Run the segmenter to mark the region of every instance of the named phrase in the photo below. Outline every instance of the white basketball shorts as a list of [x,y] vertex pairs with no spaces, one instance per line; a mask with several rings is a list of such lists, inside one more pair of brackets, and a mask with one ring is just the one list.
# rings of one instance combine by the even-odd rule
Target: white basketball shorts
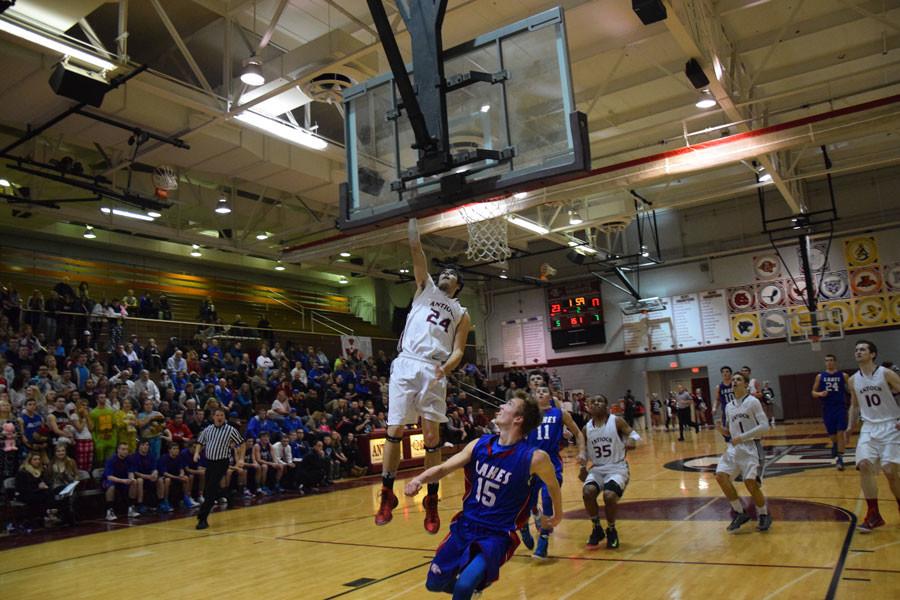
[[877,465],[880,461],[882,465],[888,463],[900,464],[900,432],[893,421],[874,423],[864,422],[861,429],[855,452],[856,465],[865,459]]
[[755,479],[762,482],[765,459],[764,450],[760,441],[756,440],[752,442],[746,442],[736,445],[729,444],[725,452],[720,458],[715,473],[727,473],[733,479],[740,475],[744,481]]
[[437,363],[423,359],[418,359],[400,354],[392,363],[389,381],[388,406],[388,426],[415,424],[419,417],[440,423],[446,422],[446,397],[447,383],[446,378],[438,379],[436,375]]

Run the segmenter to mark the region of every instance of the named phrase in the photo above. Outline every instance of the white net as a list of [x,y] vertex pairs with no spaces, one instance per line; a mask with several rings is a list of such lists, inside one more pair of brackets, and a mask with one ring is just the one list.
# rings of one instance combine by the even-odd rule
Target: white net
[[155,168],[153,175],[153,181],[155,186],[159,189],[170,191],[178,188],[178,180],[174,171],[170,166],[162,165]]
[[512,253],[508,245],[508,222],[506,218],[507,207],[505,200],[495,202],[475,203],[461,207],[460,212],[467,224],[469,241],[466,253],[468,259],[480,262],[494,262],[506,260]]

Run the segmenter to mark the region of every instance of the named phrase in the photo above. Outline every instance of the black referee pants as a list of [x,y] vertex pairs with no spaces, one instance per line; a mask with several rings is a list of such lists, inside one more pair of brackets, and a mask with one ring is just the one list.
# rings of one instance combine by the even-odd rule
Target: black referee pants
[[685,408],[678,408],[677,413],[679,424],[679,431],[680,439],[684,437],[684,430],[686,429],[695,428],[696,432],[699,433],[699,426],[692,422],[691,414],[691,410],[690,406]]
[[226,473],[229,465],[229,460],[227,459],[207,461],[204,495],[204,501],[201,506],[197,519],[201,521],[206,520],[216,500],[221,495],[221,480]]

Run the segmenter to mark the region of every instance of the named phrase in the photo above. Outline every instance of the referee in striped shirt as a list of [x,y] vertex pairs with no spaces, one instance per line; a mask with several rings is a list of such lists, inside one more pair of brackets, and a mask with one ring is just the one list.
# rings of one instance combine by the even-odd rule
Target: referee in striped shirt
[[213,424],[201,431],[197,440],[199,444],[195,447],[194,456],[195,463],[199,458],[201,447],[205,449],[205,455],[207,464],[204,494],[204,501],[200,508],[196,529],[201,530],[209,527],[207,518],[215,501],[221,494],[221,482],[228,469],[230,453],[235,448],[235,466],[239,469],[243,467],[245,450],[242,437],[238,431],[230,425],[226,424],[225,413],[222,408],[216,408],[213,414]]

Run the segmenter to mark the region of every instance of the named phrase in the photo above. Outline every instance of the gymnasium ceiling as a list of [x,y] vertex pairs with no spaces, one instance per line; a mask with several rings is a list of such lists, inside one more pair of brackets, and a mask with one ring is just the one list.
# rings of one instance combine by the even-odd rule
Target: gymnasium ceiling
[[[445,48],[561,3],[565,10],[577,109],[588,114],[594,176],[531,193],[515,203],[515,210],[552,230],[544,237],[510,226],[511,243],[523,249],[538,238],[564,246],[569,235],[593,239],[599,229],[634,218],[633,188],[662,209],[678,209],[755,194],[761,184],[785,215],[807,207],[806,185],[825,177],[820,145],[826,145],[837,175],[889,168],[900,159],[900,0],[666,0],[668,19],[645,27],[626,0],[515,1],[450,0],[443,30]],[[272,39],[260,53],[269,89],[310,92],[310,81],[324,73],[342,73],[357,82],[388,70],[364,0],[157,0],[110,2],[99,0],[20,0],[5,16],[25,13],[86,43],[100,44],[113,62],[125,50],[131,65],[148,64],[151,69],[108,95],[98,112],[159,134],[183,138],[190,151],[151,141],[138,150],[133,189],[152,196],[150,168],[169,164],[179,174],[180,186],[160,218],[150,224],[101,214],[101,202],[63,203],[57,208],[21,204],[0,206],[0,226],[80,238],[86,224],[95,226],[109,244],[127,245],[127,233],[164,242],[163,252],[187,255],[191,244],[201,245],[207,258],[229,261],[235,254],[304,265],[284,274],[330,282],[352,271],[378,276],[405,266],[404,227],[387,227],[372,235],[332,241],[340,184],[345,178],[342,118],[334,105],[313,100],[308,111],[295,100],[292,116],[301,125],[306,118],[329,143],[324,152],[293,145],[240,123],[234,103],[246,90],[236,76],[268,30]],[[59,54],[1,32],[0,144],[4,146],[73,104],[54,94],[46,82]],[[69,156],[124,187],[131,155],[130,132],[74,115],[10,153],[44,162]],[[466,232],[454,211],[422,222],[431,255],[462,254]],[[79,191],[14,171],[4,159],[0,177],[30,189],[33,201],[84,196]],[[696,57],[709,75],[717,106],[704,110],[694,106],[700,95],[684,74],[684,64]],[[409,39],[393,1],[385,2],[403,52],[408,57]],[[727,140],[712,150],[679,157],[666,153],[713,140]],[[212,212],[224,190],[233,204],[229,215]],[[364,264],[340,262],[339,251],[350,249]],[[127,37],[119,36],[119,13],[127,5]],[[757,184],[755,167],[773,174],[773,182]],[[571,227],[567,211],[575,210],[586,222]]]

